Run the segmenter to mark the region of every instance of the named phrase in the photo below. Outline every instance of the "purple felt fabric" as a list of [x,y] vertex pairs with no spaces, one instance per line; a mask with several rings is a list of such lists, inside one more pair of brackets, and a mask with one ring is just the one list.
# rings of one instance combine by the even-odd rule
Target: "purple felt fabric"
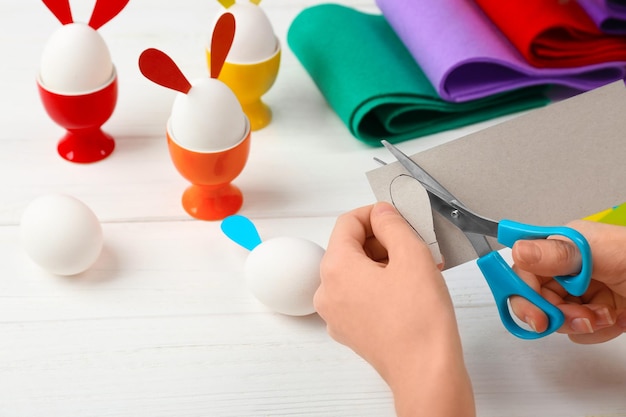
[[463,102],[527,86],[542,84],[556,84],[582,91],[593,89],[626,76],[626,62],[613,62],[574,68],[535,68],[528,64],[520,54],[473,1],[467,0],[377,0],[377,4],[384,16],[415,59],[443,100],[455,102]]
[[626,34],[626,2],[621,4],[607,0],[577,0],[583,9],[584,9],[594,22],[598,28],[604,32],[614,34]]

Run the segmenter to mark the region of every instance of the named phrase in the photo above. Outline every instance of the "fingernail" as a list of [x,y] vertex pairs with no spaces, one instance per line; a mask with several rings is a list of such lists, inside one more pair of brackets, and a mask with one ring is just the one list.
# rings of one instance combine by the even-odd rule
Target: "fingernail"
[[394,206],[388,203],[384,202],[378,202],[380,203],[376,203],[375,210],[376,208],[376,212],[378,215],[389,214],[396,214],[397,212]]
[[596,319],[596,325],[599,326],[611,326],[616,323],[615,322],[608,309],[609,308],[602,308],[595,311]]
[[528,264],[535,264],[541,260],[541,252],[539,248],[536,244],[531,241],[525,240],[521,240],[516,243],[517,256],[520,260]]
[[528,325],[534,332],[538,332],[537,330],[536,323],[531,318],[527,317],[525,317],[524,322],[528,324]]
[[571,327],[575,332],[582,333],[593,333],[593,328],[592,328],[590,320],[586,318],[577,318],[572,320]]

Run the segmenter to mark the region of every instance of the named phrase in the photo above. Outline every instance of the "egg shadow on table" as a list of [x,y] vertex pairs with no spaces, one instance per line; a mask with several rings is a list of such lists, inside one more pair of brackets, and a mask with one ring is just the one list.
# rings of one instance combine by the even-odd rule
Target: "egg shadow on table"
[[107,283],[119,278],[121,271],[119,267],[119,261],[116,252],[110,246],[105,243],[99,257],[91,267],[84,271],[74,275],[64,276],[60,277],[73,281],[81,285]]
[[309,315],[301,316],[294,316],[278,313],[274,313],[278,320],[285,321],[289,321],[289,324],[295,324],[300,327],[312,330],[318,331],[322,328],[325,332],[326,326],[325,321],[315,312]]

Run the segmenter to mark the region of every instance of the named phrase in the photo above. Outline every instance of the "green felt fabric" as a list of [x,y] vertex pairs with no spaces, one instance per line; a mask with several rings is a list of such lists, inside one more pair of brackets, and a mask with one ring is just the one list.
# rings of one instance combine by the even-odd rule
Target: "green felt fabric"
[[463,103],[453,103],[442,100],[413,58],[388,24],[382,15],[368,14],[338,4],[324,4],[304,9],[292,22],[287,35],[288,44],[316,84],[330,105],[355,137],[371,145],[379,146],[382,138],[393,143],[466,125],[503,115],[544,105],[549,101],[544,95],[544,87],[526,88]]

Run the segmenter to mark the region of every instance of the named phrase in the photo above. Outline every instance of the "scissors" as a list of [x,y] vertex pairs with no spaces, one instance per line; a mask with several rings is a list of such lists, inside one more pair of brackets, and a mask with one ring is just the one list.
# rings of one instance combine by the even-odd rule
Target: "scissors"
[[[411,175],[422,184],[427,191],[433,208],[463,232],[475,250],[478,256],[477,264],[488,284],[494,297],[502,323],[509,332],[522,339],[537,339],[553,333],[563,325],[565,318],[561,311],[535,291],[516,274],[497,251],[493,250],[485,236],[496,237],[498,242],[510,248],[516,241],[524,239],[543,239],[555,235],[563,236],[571,240],[578,248],[582,256],[582,265],[579,274],[571,276],[558,276],[553,278],[571,295],[580,296],[587,290],[591,279],[592,257],[589,244],[582,234],[571,228],[563,226],[536,226],[508,220],[494,221],[480,215],[469,209],[415,162],[393,145],[383,139],[382,143]],[[536,332],[520,326],[512,316],[509,307],[509,298],[513,296],[520,296],[531,302],[545,313],[549,321],[548,328],[542,332]]]

